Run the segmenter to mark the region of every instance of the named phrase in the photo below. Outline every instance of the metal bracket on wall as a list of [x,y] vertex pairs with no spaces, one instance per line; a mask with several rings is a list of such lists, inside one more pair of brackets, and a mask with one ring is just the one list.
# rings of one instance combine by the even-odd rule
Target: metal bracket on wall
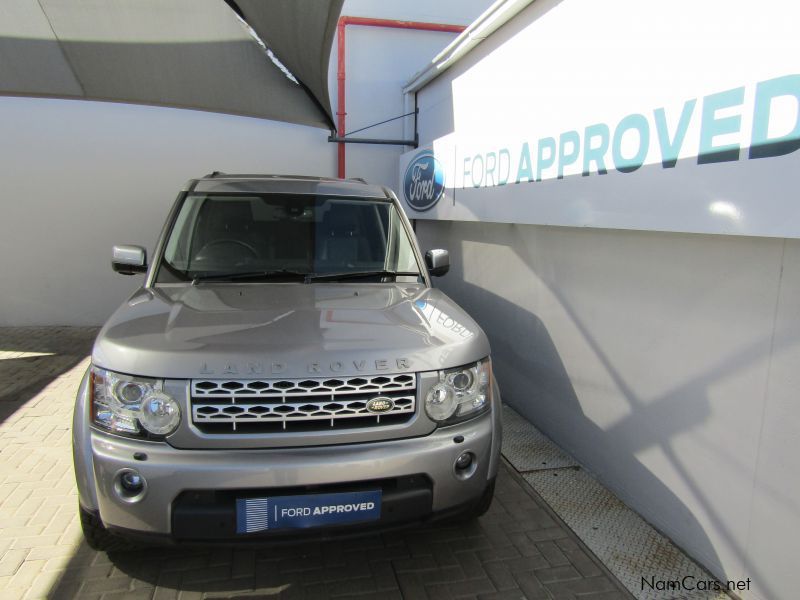
[[329,142],[340,143],[380,144],[383,145],[398,145],[418,147],[418,135],[413,140],[395,139],[360,138],[343,137],[331,135],[327,138]]
[[[394,117],[369,125],[348,133],[343,136],[336,136],[333,132],[328,138],[328,142],[339,143],[357,143],[368,144],[401,145],[410,146],[418,148],[419,137],[417,131],[417,121],[418,107],[414,111]],[[394,139],[360,138],[354,138],[350,137],[352,134],[361,132],[371,128],[414,115],[414,140]]]

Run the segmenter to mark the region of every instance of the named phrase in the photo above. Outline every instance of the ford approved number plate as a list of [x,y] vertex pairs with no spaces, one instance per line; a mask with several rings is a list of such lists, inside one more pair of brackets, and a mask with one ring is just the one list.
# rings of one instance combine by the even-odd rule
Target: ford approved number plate
[[236,499],[237,533],[242,534],[283,529],[306,528],[333,525],[339,525],[378,520],[381,513],[381,490],[368,491],[240,499]]

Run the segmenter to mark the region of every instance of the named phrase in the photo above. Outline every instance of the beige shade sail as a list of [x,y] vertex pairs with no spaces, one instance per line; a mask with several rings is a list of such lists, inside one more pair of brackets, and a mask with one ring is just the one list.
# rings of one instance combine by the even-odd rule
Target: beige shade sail
[[[262,0],[228,4],[222,0],[1,0],[0,5],[0,94],[90,99],[169,106],[244,115],[326,128],[333,128],[327,84],[327,71],[331,42],[343,0]],[[234,10],[238,8],[265,46],[260,44]],[[286,66],[282,69],[272,58]]]

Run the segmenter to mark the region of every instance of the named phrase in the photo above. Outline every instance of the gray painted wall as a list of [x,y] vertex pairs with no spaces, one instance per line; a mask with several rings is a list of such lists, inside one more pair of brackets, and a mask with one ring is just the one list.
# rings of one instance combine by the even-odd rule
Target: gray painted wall
[[800,241],[772,239],[480,223],[418,221],[416,230],[423,248],[448,247],[454,260],[451,272],[436,283],[476,318],[490,337],[502,397],[582,462],[626,502],[722,579],[752,577],[757,583],[756,598],[792,598],[792,575],[800,552],[800,483],[795,476],[800,468],[800,409],[795,401],[800,357]]
[[0,221],[0,272],[3,278],[3,293],[0,297],[0,325],[13,326],[36,324],[98,325],[137,287],[142,277],[123,277],[110,271],[111,246],[115,243],[139,243],[152,251],[170,206],[187,180],[217,170],[231,172],[262,172],[335,175],[334,151],[326,141],[327,131],[256,119],[185,110],[95,102],[44,99],[0,98],[0,170],[2,214]]
[[[454,268],[436,284],[472,313],[490,337],[502,397],[580,461],[621,498],[721,579],[753,579],[753,588],[744,598],[796,598],[794,577],[800,554],[800,407],[797,401],[800,355],[800,240],[792,239],[648,231],[434,220],[431,211],[421,214],[415,225],[423,248],[442,247],[451,250]],[[461,141],[502,142],[496,132],[500,120],[515,122],[520,133],[536,139],[536,129],[561,115],[533,107],[536,98],[558,105],[559,94],[586,103],[586,117],[576,116],[575,127],[595,121],[596,98],[619,92],[602,88],[604,78],[635,77],[630,94],[672,93],[669,77],[699,82],[710,71],[690,65],[632,69],[628,62],[602,61],[617,49],[631,50],[625,32],[647,35],[630,16],[650,9],[631,0],[596,5],[584,0],[538,0],[418,94],[420,137],[424,146],[451,134]],[[644,168],[629,176],[609,171],[604,182],[622,176],[618,190],[635,209],[645,208],[653,193],[672,194],[678,205],[689,193],[705,186],[710,200],[727,197],[712,180],[724,169],[739,176],[736,162],[693,171],[696,177],[685,177],[688,169]],[[502,188],[519,203],[544,197],[559,184],[560,199],[570,194],[604,207],[596,175]],[[767,178],[762,170],[752,176],[758,187],[747,218],[791,219],[794,203],[770,215],[762,201],[771,184],[791,190],[800,150],[781,158],[792,162]],[[555,54],[585,47],[585,31],[591,32],[595,61],[585,60],[576,67],[559,54],[559,61],[539,63],[517,48],[551,35]],[[469,191],[507,221],[514,221],[512,205],[491,188],[456,191],[453,202],[462,206]],[[735,11],[717,10],[714,31],[731,44],[727,31],[748,28],[740,10],[766,10],[742,2]],[[741,69],[733,53],[697,55],[736,77]],[[552,20],[584,9],[607,13],[593,20],[562,19],[575,30],[552,30]],[[653,28],[666,36],[671,30],[669,20],[688,14],[670,5]],[[505,89],[492,84],[496,62],[521,77],[501,79]],[[541,87],[548,67],[551,78],[564,77],[561,86]],[[775,50],[776,62],[795,60],[796,53]],[[692,19],[687,26],[706,32],[708,21]],[[622,228],[631,214],[619,210],[614,216]],[[749,66],[774,68],[772,62],[752,61]],[[518,110],[525,97],[531,98],[530,108]],[[694,48],[688,41],[678,49],[684,53]],[[593,89],[591,96],[571,91]]]

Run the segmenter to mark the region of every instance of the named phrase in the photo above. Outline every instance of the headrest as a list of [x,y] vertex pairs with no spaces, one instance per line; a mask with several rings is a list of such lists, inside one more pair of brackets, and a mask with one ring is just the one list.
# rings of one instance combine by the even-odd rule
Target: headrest
[[357,209],[358,208],[340,206],[331,208],[324,218],[324,226],[329,235],[335,237],[353,236],[358,232],[359,228]]
[[253,223],[253,215],[251,205],[249,201],[234,200],[226,200],[224,201],[213,201],[206,204],[203,208],[203,218],[214,229],[240,229],[247,228]]

